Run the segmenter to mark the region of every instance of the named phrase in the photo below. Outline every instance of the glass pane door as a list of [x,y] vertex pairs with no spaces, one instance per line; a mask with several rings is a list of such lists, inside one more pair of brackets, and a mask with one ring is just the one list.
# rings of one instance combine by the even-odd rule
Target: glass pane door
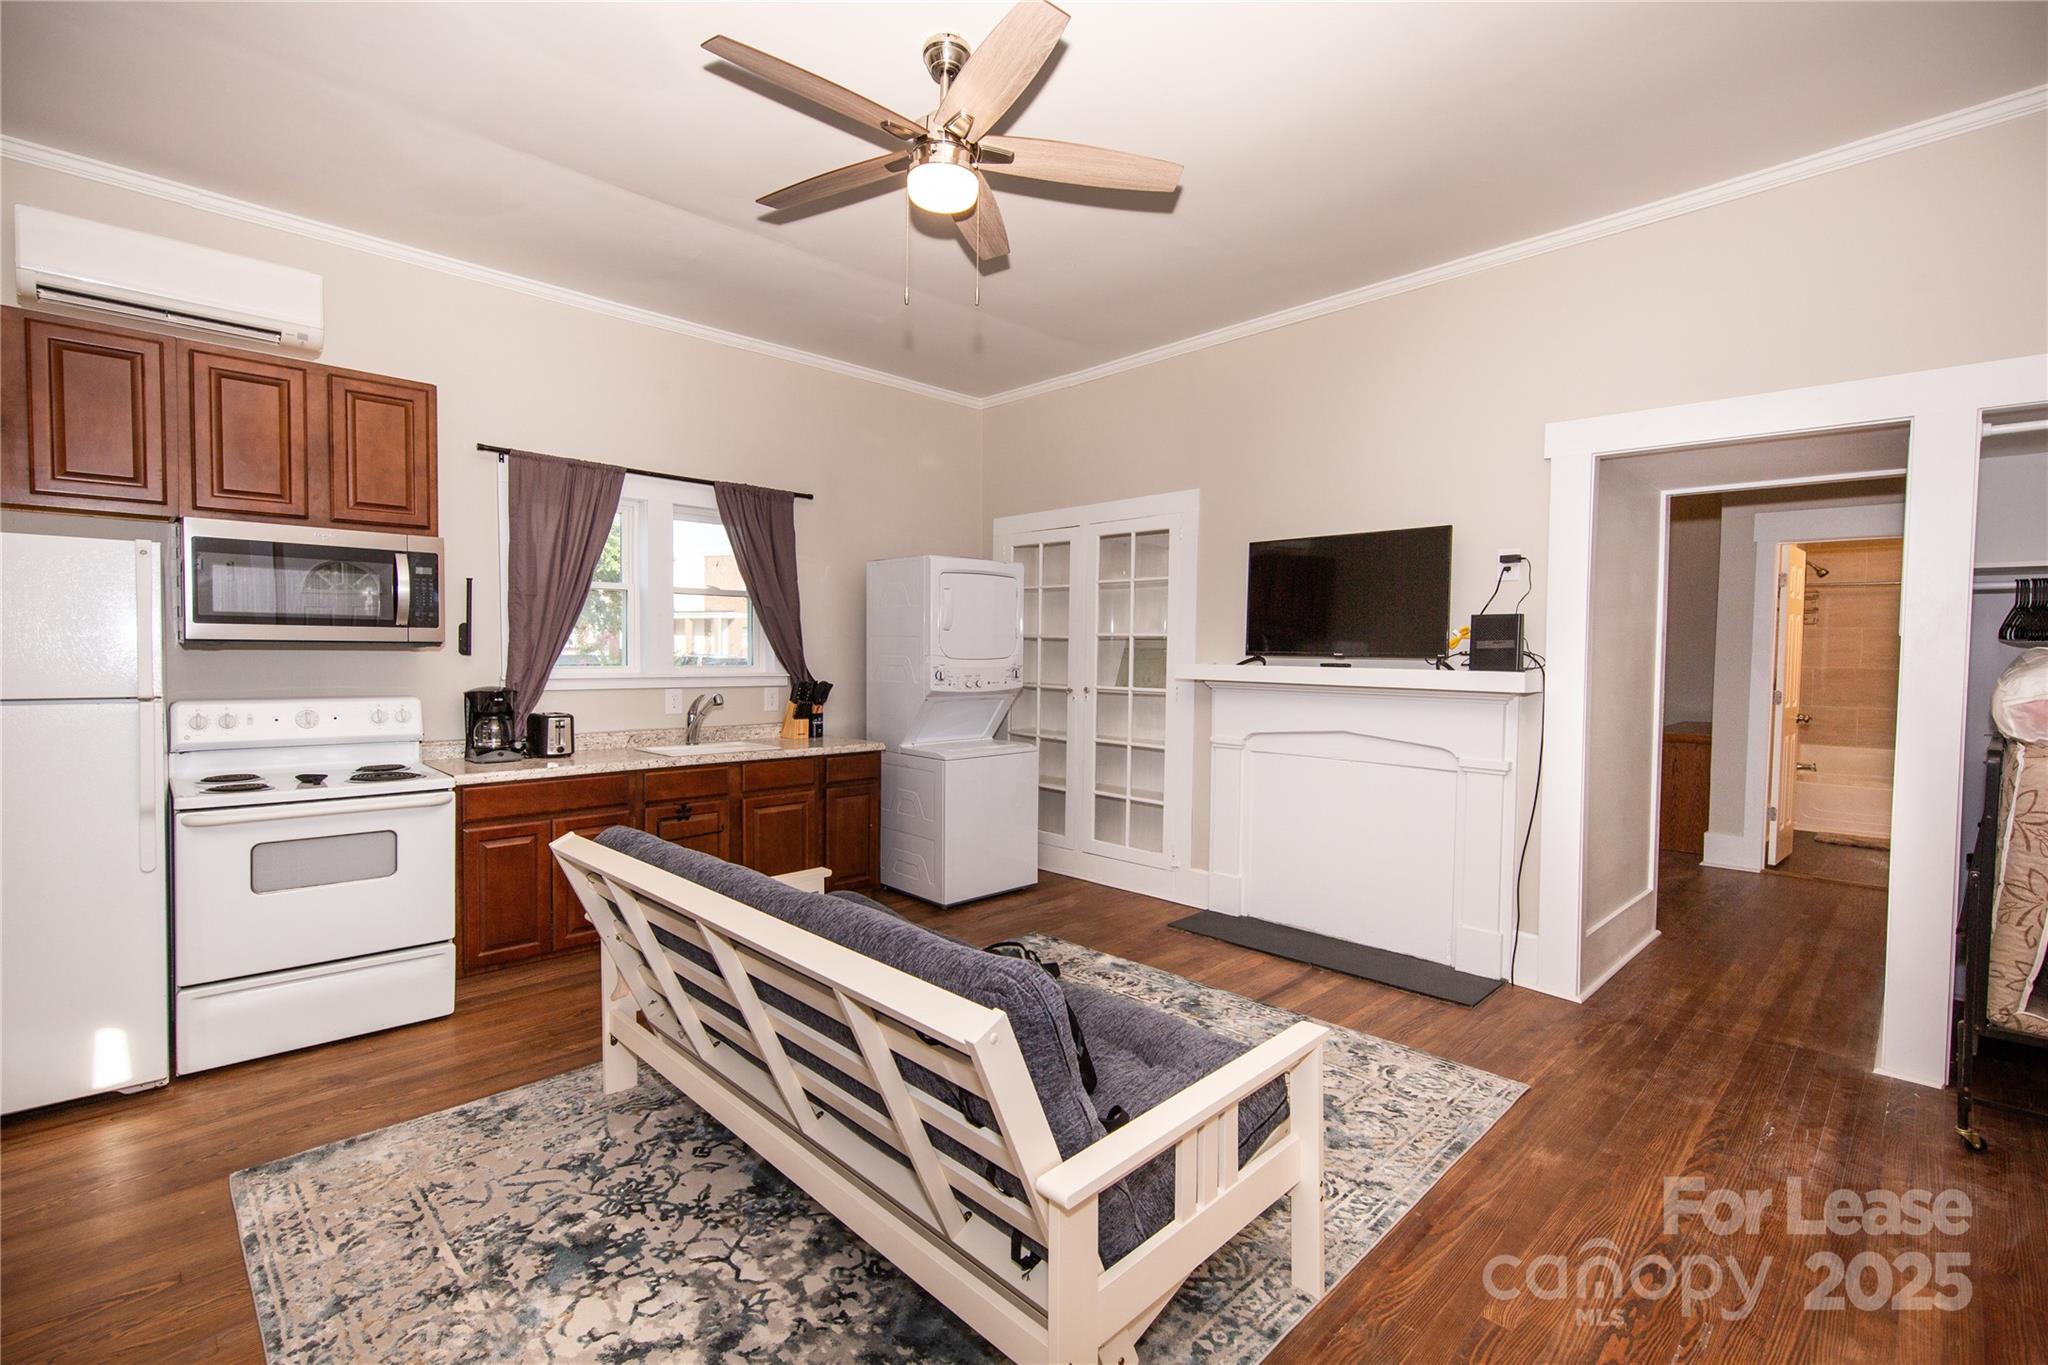
[[1043,836],[1064,842],[1068,835],[1069,708],[1072,698],[1070,671],[1073,545],[1064,533],[1058,537],[1011,544],[1007,558],[1023,566],[1023,603],[1022,688],[1009,716],[1009,737],[1033,743],[1039,751],[1038,828]]
[[1105,529],[1096,535],[1095,634],[1089,642],[1094,700],[1090,836],[1096,844],[1146,854],[1163,854],[1167,783],[1168,621],[1170,530],[1133,528]]

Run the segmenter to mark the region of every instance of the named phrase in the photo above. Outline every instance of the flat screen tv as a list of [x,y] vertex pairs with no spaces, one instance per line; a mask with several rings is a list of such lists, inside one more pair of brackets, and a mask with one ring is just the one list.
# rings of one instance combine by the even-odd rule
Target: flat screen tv
[[1451,527],[1446,525],[1355,534],[1257,542],[1250,546],[1247,605],[1246,648],[1247,654],[1366,658],[1431,658],[1444,651],[1450,615]]

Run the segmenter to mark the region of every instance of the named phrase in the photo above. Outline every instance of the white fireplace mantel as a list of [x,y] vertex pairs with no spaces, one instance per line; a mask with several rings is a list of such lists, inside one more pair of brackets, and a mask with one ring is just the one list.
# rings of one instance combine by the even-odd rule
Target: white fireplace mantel
[[1266,920],[1439,963],[1482,977],[1506,977],[1515,925],[1514,885],[1534,766],[1541,675],[1404,668],[1199,665],[1180,676],[1211,688],[1209,909]]

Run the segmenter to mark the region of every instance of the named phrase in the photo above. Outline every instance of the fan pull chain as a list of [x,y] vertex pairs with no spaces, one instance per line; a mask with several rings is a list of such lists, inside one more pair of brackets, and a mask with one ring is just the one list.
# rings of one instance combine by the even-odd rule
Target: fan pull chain
[[909,308],[911,301],[911,242],[912,224],[911,220],[912,208],[907,191],[904,197],[905,216],[904,253],[904,278],[903,305]]
[[986,214],[980,212],[977,206],[976,221],[976,243],[974,269],[975,273],[974,286],[974,307],[978,309],[981,305],[981,287],[984,255]]

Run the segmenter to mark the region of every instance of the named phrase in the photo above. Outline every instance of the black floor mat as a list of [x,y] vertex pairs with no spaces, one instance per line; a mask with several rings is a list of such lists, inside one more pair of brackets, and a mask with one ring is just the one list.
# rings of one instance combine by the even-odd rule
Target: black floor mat
[[1203,911],[1170,923],[1173,927],[1236,945],[1465,1006],[1477,1005],[1504,982],[1462,972],[1443,964],[1248,917]]

